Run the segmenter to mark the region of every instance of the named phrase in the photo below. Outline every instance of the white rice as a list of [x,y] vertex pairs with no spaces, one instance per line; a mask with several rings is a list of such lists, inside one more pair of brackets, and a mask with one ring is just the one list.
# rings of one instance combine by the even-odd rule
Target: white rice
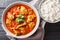
[[42,18],[47,21],[49,22],[53,22],[60,21],[60,4],[59,0],[45,0],[41,5],[41,10],[40,8],[41,12],[40,10]]

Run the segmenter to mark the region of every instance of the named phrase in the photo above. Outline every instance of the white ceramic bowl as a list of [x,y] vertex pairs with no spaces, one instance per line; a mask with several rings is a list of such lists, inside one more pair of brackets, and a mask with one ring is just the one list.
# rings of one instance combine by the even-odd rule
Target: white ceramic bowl
[[[7,6],[5,10],[3,11],[2,18],[2,26],[8,36],[9,36],[17,38],[26,38],[30,36],[35,33],[39,26],[40,21],[40,17],[38,12],[36,8],[32,5],[26,2],[20,1],[16,2],[15,2]],[[35,11],[37,18],[36,26],[34,28],[31,32],[25,35],[21,36],[17,36],[13,34],[7,29],[5,24],[4,23],[4,18],[6,13],[8,9],[17,4],[22,4],[26,5],[30,7]]]

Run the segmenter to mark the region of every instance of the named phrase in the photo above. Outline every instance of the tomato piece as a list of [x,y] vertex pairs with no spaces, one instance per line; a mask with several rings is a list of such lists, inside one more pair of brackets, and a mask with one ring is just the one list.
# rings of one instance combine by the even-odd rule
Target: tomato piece
[[29,33],[30,31],[29,27],[26,27],[25,29],[26,33]]

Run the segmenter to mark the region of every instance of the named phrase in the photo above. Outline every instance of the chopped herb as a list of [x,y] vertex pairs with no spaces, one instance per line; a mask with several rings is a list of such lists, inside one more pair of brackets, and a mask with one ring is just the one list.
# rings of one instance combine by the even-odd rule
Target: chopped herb
[[24,18],[24,15],[20,14],[19,18]]
[[23,15],[21,14],[20,16],[16,18],[16,21],[19,23],[26,21],[25,20]]

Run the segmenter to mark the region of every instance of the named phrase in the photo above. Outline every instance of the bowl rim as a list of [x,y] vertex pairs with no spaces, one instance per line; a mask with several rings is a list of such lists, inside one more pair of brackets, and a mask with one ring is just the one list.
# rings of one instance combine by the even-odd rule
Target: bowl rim
[[[3,13],[1,18],[2,26],[7,35],[10,36],[17,38],[26,38],[30,36],[35,33],[39,26],[40,21],[40,17],[38,12],[36,8],[32,5],[26,2],[20,1],[16,1],[18,2],[14,2],[7,6],[6,9],[4,9]],[[30,7],[35,11],[37,18],[36,26],[34,28],[31,32],[25,35],[21,36],[17,36],[10,32],[7,28],[3,21],[4,19],[4,15],[7,9],[13,5],[17,3],[26,5]]]

